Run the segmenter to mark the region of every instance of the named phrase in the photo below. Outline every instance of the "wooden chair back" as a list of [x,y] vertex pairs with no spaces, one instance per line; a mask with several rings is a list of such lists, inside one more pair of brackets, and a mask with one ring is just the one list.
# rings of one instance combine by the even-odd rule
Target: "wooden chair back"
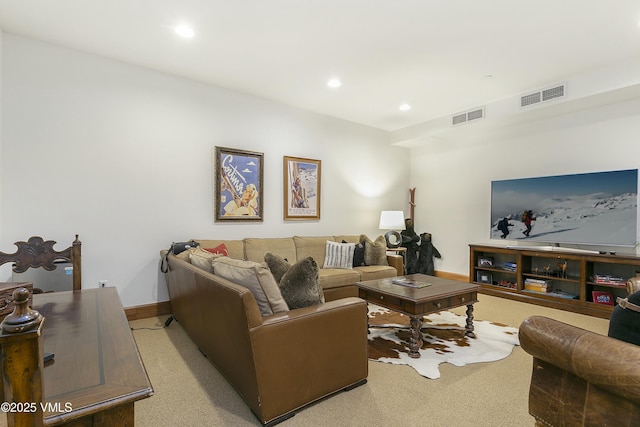
[[0,265],[10,262],[14,262],[13,271],[20,274],[30,268],[36,268],[41,267],[48,271],[56,270],[54,261],[61,260],[72,263],[73,269],[73,278],[72,279],[74,291],[81,289],[81,244],[77,235],[71,246],[62,251],[56,251],[53,247],[57,242],[50,240],[44,241],[43,238],[36,236],[30,237],[27,242],[21,241],[13,243],[19,248],[16,252],[11,255],[0,251]]

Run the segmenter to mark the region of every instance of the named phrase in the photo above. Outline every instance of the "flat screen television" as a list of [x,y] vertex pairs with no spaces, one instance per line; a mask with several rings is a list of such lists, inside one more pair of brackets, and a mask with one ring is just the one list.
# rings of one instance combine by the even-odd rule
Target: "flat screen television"
[[[561,243],[582,245],[625,246],[634,246],[638,241],[638,169],[624,170],[491,181],[491,239],[498,239],[539,242],[555,244]],[[523,214],[530,210],[533,219],[528,234]]]

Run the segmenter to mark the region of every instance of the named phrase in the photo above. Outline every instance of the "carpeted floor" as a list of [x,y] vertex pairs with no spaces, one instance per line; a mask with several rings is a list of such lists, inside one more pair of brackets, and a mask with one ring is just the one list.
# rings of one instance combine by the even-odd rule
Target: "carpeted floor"
[[[278,425],[283,427],[328,425],[341,426],[387,426],[391,425],[508,427],[533,425],[533,419],[527,412],[528,390],[532,366],[531,357],[519,347],[515,347],[512,354],[503,360],[457,367],[445,363],[440,365],[441,377],[434,381],[418,375],[410,366],[398,366],[370,361],[368,383],[351,391],[335,395],[302,410],[292,418]],[[135,338],[155,392],[154,397],[135,403],[136,426],[259,426],[260,424],[242,400],[193,344],[176,321],[167,328],[161,328],[166,317],[145,319],[131,322]],[[607,334],[608,320],[561,311],[484,295],[480,295],[474,314],[476,319],[493,321],[516,327],[527,317],[534,314],[546,316],[602,334]],[[451,311],[461,315],[466,311],[463,307]],[[159,328],[153,330],[136,328]]]

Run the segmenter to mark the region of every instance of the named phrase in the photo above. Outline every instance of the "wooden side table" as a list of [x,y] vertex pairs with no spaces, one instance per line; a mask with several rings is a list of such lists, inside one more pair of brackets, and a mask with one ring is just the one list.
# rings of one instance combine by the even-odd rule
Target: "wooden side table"
[[407,274],[406,267],[406,256],[407,248],[403,247],[398,247],[394,248],[386,248],[387,252],[394,252],[402,257],[403,261],[403,274]]

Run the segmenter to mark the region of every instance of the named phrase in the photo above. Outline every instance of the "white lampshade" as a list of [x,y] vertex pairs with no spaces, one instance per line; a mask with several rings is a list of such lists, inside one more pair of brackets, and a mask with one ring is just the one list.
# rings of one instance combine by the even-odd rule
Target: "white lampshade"
[[379,226],[379,229],[386,230],[405,230],[405,220],[403,211],[381,211]]

